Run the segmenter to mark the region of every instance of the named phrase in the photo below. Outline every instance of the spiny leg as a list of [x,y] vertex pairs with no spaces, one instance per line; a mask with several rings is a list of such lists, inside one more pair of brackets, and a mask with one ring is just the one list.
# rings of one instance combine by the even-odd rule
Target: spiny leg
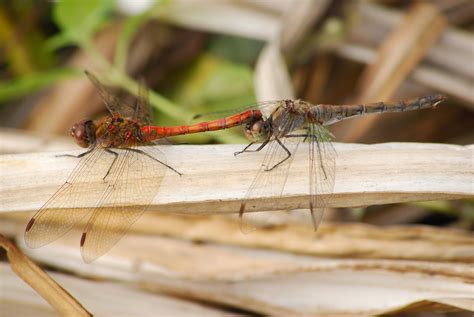
[[[252,142],[245,147],[242,151],[236,152],[234,154],[235,156],[245,152],[258,152],[264,148],[269,142],[271,138],[269,138],[263,142],[257,149],[253,150],[246,150],[252,145],[256,142]],[[269,171],[273,169],[291,157],[291,154],[289,150],[283,145],[279,139],[275,137],[275,139],[286,152],[287,152],[288,156],[281,161],[277,163],[273,166],[270,168],[265,169],[265,171]],[[292,135],[287,135],[283,137],[288,138],[294,138],[305,137],[304,142],[308,138],[308,134],[294,134]]]
[[269,138],[263,142],[257,149],[253,150],[247,150],[250,146],[256,143],[257,142],[252,142],[249,144],[242,150],[234,153],[234,156],[236,156],[243,153],[248,152],[258,152],[264,148],[268,143],[270,140],[270,138]]
[[92,152],[95,148],[96,147],[91,147],[90,149],[85,152],[81,153],[82,154],[76,155],[68,154],[56,155],[56,157],[69,157],[80,158]]
[[106,178],[109,174],[118,157],[118,153],[115,152],[107,148],[105,148],[105,151],[109,153],[114,155],[114,158],[106,174],[103,178],[104,182]]
[[291,157],[291,153],[284,145],[279,139],[280,138],[275,137],[275,139],[278,143],[285,151],[287,153],[287,157],[286,157],[279,162],[274,165],[270,168],[265,169],[265,171],[270,171],[274,169],[275,168],[280,165]]
[[256,143],[254,142],[250,142],[244,149],[240,151],[234,152],[234,156],[236,156],[243,153],[247,151],[248,148],[254,144]]
[[148,157],[154,160],[170,169],[176,173],[181,176],[182,174],[175,169],[169,165],[159,160],[147,153],[141,150],[132,148],[126,148],[124,149],[132,151],[138,153],[139,153]]

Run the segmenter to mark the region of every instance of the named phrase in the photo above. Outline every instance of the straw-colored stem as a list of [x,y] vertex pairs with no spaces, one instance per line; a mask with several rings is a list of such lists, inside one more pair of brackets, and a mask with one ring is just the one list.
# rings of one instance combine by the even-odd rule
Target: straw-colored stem
[[[350,144],[334,144],[338,153],[334,194],[330,197],[328,205],[332,207],[350,207],[416,201],[459,199],[474,197],[472,184],[473,176],[472,162],[474,147],[438,144],[396,143],[385,143],[372,145]],[[259,168],[265,153],[247,153],[237,157],[232,155],[244,145],[202,145],[160,146],[168,159],[167,163],[184,174],[180,177],[169,170],[161,183],[150,209],[166,212],[179,212],[193,214],[216,213],[234,213],[238,211],[248,189]],[[65,182],[78,160],[70,157],[56,157],[57,153],[30,153],[32,154],[5,155],[0,158],[1,179],[0,184],[0,212],[36,210]],[[293,162],[283,195],[271,200],[266,199],[264,204],[258,204],[262,210],[287,210],[299,208],[307,208],[309,199],[307,144],[302,144]],[[78,208],[94,207],[78,204]]]

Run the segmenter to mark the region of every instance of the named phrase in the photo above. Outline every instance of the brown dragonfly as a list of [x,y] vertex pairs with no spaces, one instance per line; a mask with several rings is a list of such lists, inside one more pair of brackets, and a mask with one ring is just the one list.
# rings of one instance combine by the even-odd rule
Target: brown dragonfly
[[[324,127],[339,121],[368,114],[392,112],[400,112],[431,108],[435,108],[438,104],[446,99],[445,95],[436,94],[414,99],[391,102],[379,102],[356,105],[339,105],[319,104],[315,105],[301,100],[283,100],[260,102],[239,114],[247,119],[243,123],[245,134],[251,141],[242,151],[233,154],[237,155],[250,152],[258,152],[265,148],[266,152],[262,164],[245,196],[239,212],[241,219],[241,228],[244,233],[255,229],[255,222],[262,222],[261,218],[254,217],[257,213],[250,211],[260,211],[262,206],[271,205],[275,198],[282,195],[288,177],[291,164],[301,142],[308,142],[308,150],[309,199],[307,207],[311,212],[313,224],[316,231],[320,223],[333,191],[336,174],[336,152],[332,144],[332,134]],[[227,128],[224,118],[220,129]],[[250,148],[257,143],[256,149]]]

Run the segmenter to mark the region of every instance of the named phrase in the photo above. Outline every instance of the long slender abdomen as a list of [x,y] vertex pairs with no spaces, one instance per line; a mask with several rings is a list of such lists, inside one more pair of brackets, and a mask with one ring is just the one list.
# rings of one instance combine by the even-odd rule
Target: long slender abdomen
[[324,124],[329,124],[356,116],[373,113],[396,112],[400,112],[407,111],[430,108],[434,108],[441,102],[447,99],[447,97],[438,93],[437,95],[430,95],[415,99],[403,100],[396,102],[379,102],[357,105],[340,105],[338,106],[322,105],[323,112]]
[[241,125],[251,121],[260,119],[263,116],[259,110],[247,110],[247,111],[231,116],[225,118],[188,125],[174,126],[145,126],[141,128],[142,138],[147,141],[150,141],[166,137],[197,133],[227,129]]
[[393,102],[385,103],[383,102],[373,103],[365,105],[365,113],[370,113],[393,112],[399,112],[415,110],[431,108],[435,108],[437,104],[438,104],[448,98],[443,95],[430,95],[419,98],[407,100],[403,100],[398,102]]

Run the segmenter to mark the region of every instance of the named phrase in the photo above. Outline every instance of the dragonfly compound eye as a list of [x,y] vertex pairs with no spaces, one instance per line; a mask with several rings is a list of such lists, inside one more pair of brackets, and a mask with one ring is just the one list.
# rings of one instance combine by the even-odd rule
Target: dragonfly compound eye
[[89,147],[91,144],[95,142],[95,131],[94,124],[92,120],[83,120],[75,124],[74,124],[70,131],[70,134],[78,145],[85,148]]

